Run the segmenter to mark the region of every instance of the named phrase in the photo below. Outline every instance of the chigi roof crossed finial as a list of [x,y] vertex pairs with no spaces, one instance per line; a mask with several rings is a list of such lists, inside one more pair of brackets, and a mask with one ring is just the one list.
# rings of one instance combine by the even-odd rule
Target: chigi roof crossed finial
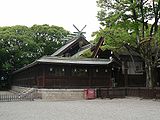
[[[64,56],[65,53],[70,50],[72,51],[73,47],[75,47],[76,44],[79,46],[77,47],[82,46],[80,47],[90,44],[86,39],[87,38],[83,35],[87,32],[83,32],[83,31],[86,26],[86,24],[80,31],[73,23],[73,25],[77,31],[78,32],[72,32],[75,34],[71,34],[67,36],[67,37],[63,39],[64,43],[65,44],[50,56]],[[77,49],[77,53],[79,49],[75,48]],[[71,57],[73,55],[72,53]],[[74,50],[73,52],[75,52]]]
[[62,39],[62,40],[64,44],[68,43],[72,41],[76,38],[80,38],[79,37],[87,38],[83,35],[87,33],[85,32],[83,32],[83,31],[87,25],[85,25],[80,31],[73,23],[74,28],[78,31],[76,32],[71,33],[73,34],[66,35],[68,36]]
[[74,33],[78,36],[85,36],[83,34],[87,33],[85,32],[83,32],[83,31],[87,25],[85,25],[80,31],[73,23],[73,25],[77,31],[78,32],[72,32]]

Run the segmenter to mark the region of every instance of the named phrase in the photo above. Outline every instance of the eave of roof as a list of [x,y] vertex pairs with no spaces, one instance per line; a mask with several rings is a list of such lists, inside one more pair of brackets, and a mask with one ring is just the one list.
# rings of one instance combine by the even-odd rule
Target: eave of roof
[[49,63],[55,63],[70,64],[82,64],[95,65],[93,64],[98,65],[106,65],[111,63],[112,61],[113,60],[106,59],[92,58],[78,58],[74,59],[76,58],[66,57],[56,57],[48,56],[46,57],[42,57],[41,59],[37,60],[38,62]]
[[[64,50],[68,48],[73,44],[79,39],[81,38],[81,37],[85,39],[83,36],[77,36],[79,37],[75,37],[71,40],[69,41],[71,42],[69,42],[63,46],[51,55],[52,56],[56,56],[63,52]],[[88,42],[88,45],[89,43],[86,39],[86,42]]]
[[17,73],[21,71],[31,67],[39,63],[36,61],[33,62],[17,70],[12,73],[13,74]]
[[64,50],[67,48],[77,40],[77,38],[75,38],[75,39],[68,43],[63,46],[51,55],[51,56],[55,56],[59,54]]
[[74,59],[76,58],[64,57],[57,57],[49,56],[45,56],[37,60],[30,64],[28,64],[28,65],[21,68],[13,72],[13,74],[17,73],[21,71],[31,67],[39,63],[43,63],[58,64],[77,64],[81,65],[79,64],[84,65],[107,65],[113,62],[113,60],[107,59],[91,58],[78,58]]

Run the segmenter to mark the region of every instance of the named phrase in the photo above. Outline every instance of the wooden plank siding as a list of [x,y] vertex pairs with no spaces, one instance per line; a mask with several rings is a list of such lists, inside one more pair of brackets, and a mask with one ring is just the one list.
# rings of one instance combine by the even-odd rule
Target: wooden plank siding
[[[125,87],[125,76],[121,73],[122,71],[117,69],[111,70],[111,66],[97,65],[87,65],[61,64],[38,64],[34,66],[25,70],[21,71],[17,73],[13,76],[13,85],[24,86],[29,87],[48,88],[94,88],[99,87],[97,88],[109,87],[113,87],[113,83],[110,78],[115,78],[116,87]],[[126,87],[144,87],[145,85],[145,75],[127,75],[127,85]],[[83,71],[80,76],[78,73],[78,69],[84,70],[84,74]],[[56,68],[60,71],[57,73],[53,73]],[[86,72],[85,74],[85,70],[87,70]],[[52,70],[52,71],[49,70],[53,69]]]
[[[110,77],[110,73],[106,73],[104,67],[102,70],[102,66],[100,69],[98,66],[94,66],[76,65],[56,65],[50,66],[52,65],[48,65],[46,66],[45,87],[50,88],[83,88],[100,87],[108,87],[109,85]],[[59,67],[62,71],[61,75],[50,74],[49,68],[57,68]],[[97,76],[94,71],[99,68],[99,69]],[[80,73],[78,73],[79,71],[77,70],[83,70],[85,71],[80,71]]]
[[145,75],[127,75],[126,78],[127,76],[127,81],[124,80],[126,79],[124,74],[117,73],[115,77],[116,81],[115,82],[117,83],[116,87],[145,87],[146,82]]
[[12,77],[13,81],[12,79],[12,84],[15,85],[27,87],[31,87],[36,85],[37,81],[36,82],[37,73],[36,75],[37,68],[35,67],[31,67],[33,68],[28,68],[27,70],[21,71],[13,75]]
[[106,87],[110,87],[111,79],[111,72],[110,67],[109,67],[105,65],[84,65],[78,64],[80,65],[68,64],[39,64],[37,65],[32,67],[24,70],[20,72],[15,74],[13,77],[13,83],[14,85],[31,87],[46,88],[87,88]]
[[123,88],[125,87],[120,88],[121,87],[117,88],[103,88],[97,89],[97,97],[102,98],[117,98],[128,97],[126,96],[131,97],[139,97],[147,99],[160,99],[160,88],[158,87],[153,88],[139,87],[129,87]]

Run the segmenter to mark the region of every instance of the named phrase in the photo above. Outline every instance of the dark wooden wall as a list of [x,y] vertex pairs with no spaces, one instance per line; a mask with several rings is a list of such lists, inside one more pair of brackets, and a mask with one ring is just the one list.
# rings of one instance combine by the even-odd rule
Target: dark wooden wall
[[[121,81],[124,81],[124,85],[120,86],[121,87],[125,86],[126,87],[145,87],[146,83],[146,79],[145,72],[144,70],[141,74],[135,74],[137,73],[133,74],[130,74],[127,72],[129,68],[129,65],[128,67],[127,62],[133,62],[130,56],[128,55],[121,55],[120,57],[122,62],[124,62],[124,72],[121,71]],[[143,61],[140,57],[136,56],[133,56],[134,62],[142,62],[143,66],[143,71],[144,69],[144,65]]]
[[12,75],[12,84],[15,85],[19,86],[28,87],[36,86],[37,82],[36,83],[37,75],[37,71],[38,67],[36,65],[35,67],[29,68],[25,70],[15,73]]
[[[46,65],[45,68],[45,84],[44,86],[48,88],[83,88],[100,87],[109,87],[110,85],[110,76],[111,78],[110,70],[104,71],[108,68],[103,67],[105,66],[100,66],[76,65]],[[52,69],[52,71],[49,70]],[[59,73],[57,72],[58,70],[59,72]]]
[[110,87],[111,85],[111,70],[109,67],[105,66],[97,65],[99,66],[87,65],[82,65],[58,64],[40,64],[33,67],[29,68],[25,70],[14,74],[13,77],[13,84],[15,85],[33,87],[31,86],[42,88],[87,88],[106,87]]
[[157,68],[157,72],[156,75],[157,73],[156,78],[156,86],[159,87],[160,87],[160,68]]
[[[84,65],[78,64],[80,65],[62,64],[39,64],[27,69],[20,72],[14,74],[13,77],[13,85],[25,86],[30,87],[49,88],[93,88],[114,87],[144,87],[145,85],[145,75],[128,75],[122,74],[122,68],[118,67],[111,68],[112,65],[108,66],[94,65]],[[112,84],[116,83],[115,84],[115,85]]]

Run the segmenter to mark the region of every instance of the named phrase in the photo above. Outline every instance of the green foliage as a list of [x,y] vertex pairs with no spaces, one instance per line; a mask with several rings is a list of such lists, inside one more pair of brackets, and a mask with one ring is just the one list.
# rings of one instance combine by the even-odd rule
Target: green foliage
[[102,26],[102,29],[97,32],[95,42],[101,36],[105,37],[105,43],[103,47],[101,48],[106,49],[119,50],[120,47],[127,43],[130,47],[130,49],[134,47],[139,54],[144,60],[146,67],[146,75],[147,80],[146,85],[150,87],[152,87],[154,82],[154,76],[153,72],[157,65],[158,57],[160,41],[159,25],[160,13],[160,0],[155,0],[151,1],[145,0],[97,0],[97,4],[100,9],[98,12],[97,18]]
[[135,41],[132,40],[135,38],[134,36],[129,34],[128,31],[123,28],[118,26],[113,26],[115,27],[107,27],[102,30],[101,30],[97,32],[96,41],[102,36],[106,37],[105,38],[105,41],[102,47],[102,49],[106,50],[105,49],[117,50],[122,47],[125,43],[130,43],[135,44]]
[[[159,42],[159,38],[157,37],[158,27],[158,21],[160,17],[160,0],[156,2],[149,2],[142,0],[97,0],[97,4],[100,9],[98,12],[97,16],[99,21],[103,28],[96,33],[97,38],[96,36],[95,42],[101,36],[105,36],[105,41],[104,48],[113,48],[117,49],[125,43],[129,43],[130,45],[138,48],[145,49],[141,43],[145,40],[146,41],[148,40],[146,39],[151,39],[155,37],[151,42],[150,40],[152,46],[150,47],[155,47],[154,44]],[[150,20],[155,20],[155,21],[152,25],[150,21]]]
[[62,38],[63,38],[69,34],[69,32],[62,28],[63,27],[44,25],[34,25],[31,27],[29,27],[17,25],[18,26],[6,27],[0,27],[0,70],[8,71],[12,71],[16,69],[20,68],[32,62],[40,57],[44,55],[49,55],[56,51],[59,47],[61,47],[63,43]]
[[62,28],[63,27],[53,26],[54,25],[50,26],[45,24],[46,25],[33,25],[31,28],[31,29],[33,32],[34,38],[33,38],[36,43],[40,46],[41,50],[42,52],[43,50],[43,54],[41,55],[49,55],[53,53],[55,51],[61,46],[62,46],[63,43],[62,38],[63,38],[69,34],[70,33]]

